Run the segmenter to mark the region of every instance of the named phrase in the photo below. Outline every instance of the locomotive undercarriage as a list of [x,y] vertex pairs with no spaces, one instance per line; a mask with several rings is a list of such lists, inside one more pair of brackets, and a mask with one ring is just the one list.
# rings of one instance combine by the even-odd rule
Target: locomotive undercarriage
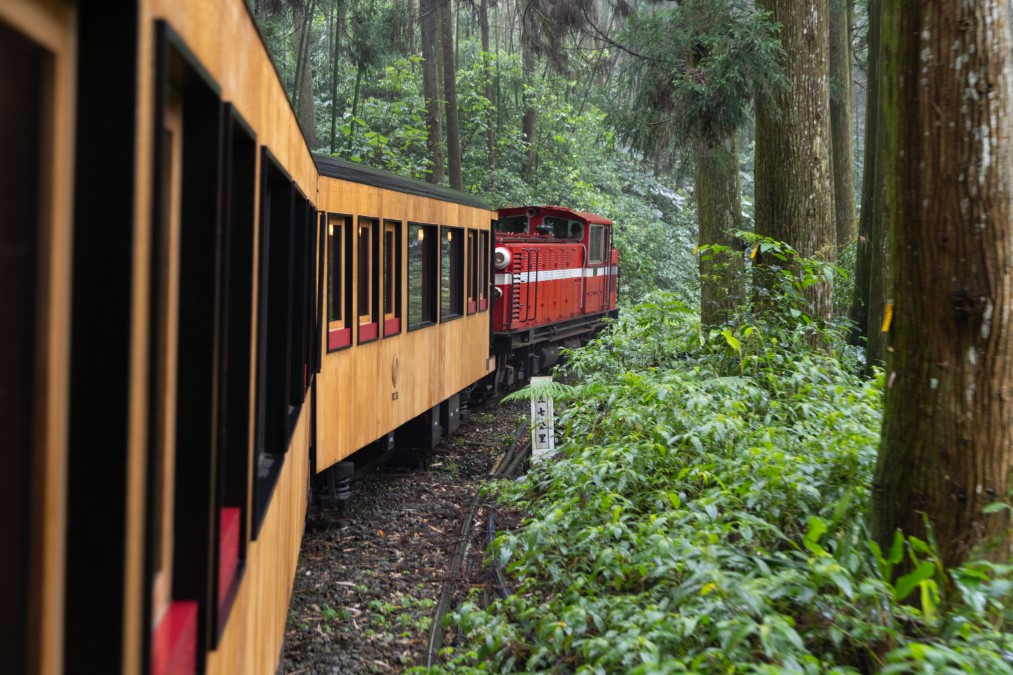
[[477,387],[491,394],[499,394],[519,386],[531,377],[547,371],[559,361],[561,347],[573,349],[584,345],[602,329],[608,320],[618,317],[618,312],[614,310],[553,324],[507,333],[494,334],[493,351],[497,360],[497,369]]

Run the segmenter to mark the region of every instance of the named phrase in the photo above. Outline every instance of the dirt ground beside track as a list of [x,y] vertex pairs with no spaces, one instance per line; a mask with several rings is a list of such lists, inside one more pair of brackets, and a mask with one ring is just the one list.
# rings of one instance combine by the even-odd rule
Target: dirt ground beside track
[[[461,524],[497,457],[509,448],[519,418],[526,410],[525,404],[491,404],[473,409],[463,417],[459,434],[443,440],[419,468],[384,466],[354,481],[352,498],[345,513],[310,506],[289,612],[281,671],[287,675],[335,673],[391,673],[426,664],[431,619],[459,541]],[[475,516],[476,525],[461,573],[450,580],[457,601],[470,592],[480,592],[489,576],[480,557],[485,544],[485,506]]]

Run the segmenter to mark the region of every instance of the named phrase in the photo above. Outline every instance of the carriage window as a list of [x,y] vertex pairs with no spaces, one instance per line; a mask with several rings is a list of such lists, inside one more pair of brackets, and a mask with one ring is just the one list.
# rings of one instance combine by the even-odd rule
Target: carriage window
[[589,244],[589,264],[602,263],[604,259],[603,255],[604,229],[603,225],[597,224],[590,225]]
[[408,329],[412,330],[433,324],[436,320],[436,304],[437,246],[438,228],[432,225],[408,224]]
[[215,627],[219,638],[236,594],[246,553],[248,498],[250,393],[251,389],[250,344],[252,308],[256,141],[231,108],[224,147],[225,169],[223,177],[226,198],[223,202],[221,273],[219,315],[222,338],[219,348],[218,432],[220,492],[218,496],[218,613]]
[[378,266],[379,254],[379,222],[375,219],[360,217],[357,232],[357,265],[356,269],[358,332],[358,343],[370,341],[378,337],[378,298],[379,274]]
[[479,253],[476,264],[478,274],[477,291],[479,311],[486,310],[488,306],[489,276],[490,257],[489,244],[489,232],[483,231],[479,231]]
[[467,313],[470,314],[478,310],[478,295],[480,266],[478,248],[478,233],[470,228],[467,232]]
[[463,287],[464,283],[463,254],[463,229],[444,227],[441,230],[441,264],[440,268],[441,288],[440,286],[441,300],[440,315],[441,321],[460,316],[463,312]]
[[166,392],[175,391],[176,329],[175,321],[178,314],[178,253],[179,246],[182,138],[182,98],[175,88],[171,88],[163,115],[161,185],[161,208],[155,265],[160,272],[154,294],[157,324],[153,333],[155,347],[154,389],[156,401],[151,432],[152,464],[152,487],[153,533],[151,538],[154,579],[152,608],[153,620],[156,625],[168,611],[172,601],[173,532],[175,451],[174,446],[174,407],[166,397]]
[[384,221],[383,250],[383,281],[382,286],[383,298],[384,336],[395,335],[401,331],[401,245],[401,223],[394,221]]
[[35,316],[38,237],[48,222],[38,208],[45,186],[39,180],[50,169],[42,164],[45,139],[53,133],[44,120],[48,118],[46,102],[52,95],[42,75],[48,71],[46,55],[40,47],[0,22],[0,101],[0,178],[0,200],[5,214],[0,219],[0,284],[0,317],[4,348],[0,353],[0,427],[5,435],[3,472],[0,476],[0,507],[5,516],[0,521],[0,536],[5,544],[0,556],[0,598],[0,671],[21,672],[25,667],[28,607],[28,589],[24,581],[30,578],[31,504],[30,491],[34,445],[32,437],[34,357],[38,347]]
[[352,220],[351,216],[329,215],[327,227],[327,296],[328,334],[328,351],[333,351],[351,345],[351,252]]

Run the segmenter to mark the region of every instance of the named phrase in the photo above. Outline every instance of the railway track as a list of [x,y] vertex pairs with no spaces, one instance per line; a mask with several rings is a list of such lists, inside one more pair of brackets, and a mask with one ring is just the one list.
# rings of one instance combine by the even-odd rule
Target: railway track
[[[449,563],[448,573],[442,585],[440,595],[433,614],[426,653],[425,664],[427,668],[432,667],[443,644],[445,635],[444,618],[450,609],[455,590],[461,579],[461,570],[467,555],[477,515],[484,499],[480,486],[476,492],[466,513],[459,526],[457,544]],[[528,428],[526,424],[520,424],[515,432],[509,449],[498,457],[489,473],[489,478],[512,478],[517,475],[531,451],[531,443],[523,440],[527,435]],[[505,576],[499,567],[495,566],[489,581],[501,595],[506,592]],[[495,531],[495,511],[489,511],[487,518],[486,544],[490,543]]]

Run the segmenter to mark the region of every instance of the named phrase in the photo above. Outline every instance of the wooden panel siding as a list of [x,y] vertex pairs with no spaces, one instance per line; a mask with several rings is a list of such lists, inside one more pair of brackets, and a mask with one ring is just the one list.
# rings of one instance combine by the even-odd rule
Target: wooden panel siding
[[200,0],[150,0],[142,13],[142,31],[151,30],[155,19],[164,19],[184,40],[189,49],[221,89],[221,99],[231,103],[256,133],[258,143],[270,147],[272,153],[304,194],[313,202],[316,191],[317,172],[301,131],[270,57],[264,47],[257,28],[243,2],[208,2]]
[[[390,432],[486,375],[489,338],[489,312],[481,312],[415,330],[403,330],[400,334],[324,355],[318,400],[318,438],[317,471],[322,470]],[[356,223],[360,216],[401,222],[401,250],[407,252],[408,223],[417,223],[489,230],[494,213],[484,209],[321,176],[318,203],[318,210],[352,215]],[[402,282],[401,313],[407,327],[407,255],[403,254],[399,262]],[[395,360],[398,373],[396,386],[393,375]],[[357,289],[352,288],[352,298],[357,297]]]
[[275,489],[257,539],[248,543],[245,573],[218,648],[208,654],[207,674],[260,673],[268,674],[276,672],[279,662],[290,595],[293,586],[307,505],[307,485],[309,465],[310,417],[305,411],[297,424]]

